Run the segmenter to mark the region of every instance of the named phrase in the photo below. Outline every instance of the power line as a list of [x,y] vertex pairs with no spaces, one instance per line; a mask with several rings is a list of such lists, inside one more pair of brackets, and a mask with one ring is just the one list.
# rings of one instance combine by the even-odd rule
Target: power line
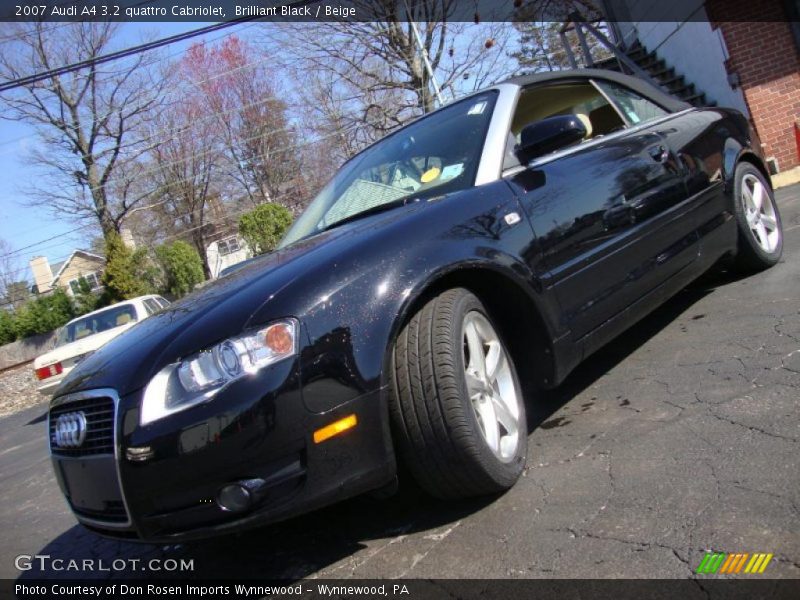
[[[25,37],[37,34],[36,31],[21,31],[11,35],[0,37],[0,42],[9,41],[15,41],[22,37]],[[49,27],[45,27],[38,31],[39,32],[43,33],[49,31],[53,31],[75,24],[72,22],[64,22],[62,23],[58,23]],[[68,6],[77,6],[80,0],[77,0],[73,2],[62,2],[54,4],[53,8],[64,8]],[[125,8],[130,8],[153,3],[157,0],[142,0],[140,2],[126,6]]]
[[[244,206],[235,209],[218,219],[206,221],[200,225],[179,231],[158,239],[159,243],[164,243],[171,239],[180,238],[180,237],[202,228],[221,223],[228,222],[246,213],[255,207]],[[188,212],[175,215],[169,215],[169,217],[175,220],[190,216],[201,209],[197,208]],[[272,202],[276,202],[293,197],[289,194],[281,194],[271,199]],[[57,263],[70,257],[74,251],[72,251],[67,254],[53,259],[53,263]],[[27,271],[31,265],[18,268],[11,272],[15,276],[20,273]],[[0,302],[0,307],[12,304],[12,302]],[[91,223],[81,227],[84,228],[95,226],[95,224]]]
[[[282,147],[269,152],[265,156],[271,156],[280,152],[284,152],[293,149],[318,143],[330,138],[343,134],[341,130],[337,130],[332,132],[300,144],[291,145]],[[8,256],[21,253],[25,250],[33,248],[50,241],[71,235],[75,232],[73,231],[53,236],[13,251],[3,256]],[[203,28],[168,38],[158,41],[163,44],[171,43],[179,38],[187,38],[198,34],[198,32],[210,30],[221,27],[213,26],[210,28]],[[160,165],[154,169],[143,172],[146,174],[156,172],[162,169],[166,166],[176,165],[209,153],[208,151],[200,154],[194,153],[180,160],[174,161],[165,165]],[[229,73],[238,70],[250,67],[260,63],[262,61],[257,61],[247,65],[243,65],[217,75],[208,79],[209,80],[224,76]],[[151,192],[144,194],[139,200],[147,196],[179,183],[182,181],[186,181],[190,178],[170,181],[166,186],[161,186],[157,189]],[[235,107],[226,111],[222,111],[211,115],[202,121],[218,118],[225,113],[246,108],[247,107]],[[145,207],[134,208],[133,210],[144,210],[153,208],[160,205],[165,204],[167,200]],[[294,126],[270,131],[264,135],[269,135],[294,129]],[[351,100],[357,99],[361,96],[356,95],[348,98],[336,98],[336,102],[347,102]],[[109,60],[113,59],[112,54],[105,57],[100,57],[91,61],[82,61],[87,63],[98,62],[102,59]],[[254,140],[263,136],[259,135],[237,141],[241,143]],[[354,111],[343,112],[342,116],[354,115],[361,112],[354,109]],[[240,20],[220,25],[229,25],[251,19],[240,19]],[[91,226],[97,226],[93,223],[79,228],[84,229]],[[141,144],[142,140],[139,140],[129,145]],[[151,139],[157,136],[158,132],[146,139]],[[43,77],[52,76],[47,74],[40,74],[39,76]],[[418,90],[402,90],[406,92],[411,91],[420,91]],[[131,52],[135,49],[129,49],[125,52]],[[264,103],[272,99],[264,99]],[[261,103],[261,102],[250,105],[254,106]],[[188,130],[190,128],[185,128],[180,131]],[[98,188],[90,188],[90,190],[94,190]],[[165,132],[165,130],[160,131]]]
[[[26,139],[30,139],[38,137],[38,133],[31,133],[11,139],[0,141],[0,147],[13,144]],[[231,32],[204,40],[203,43],[212,43],[229,36],[233,35],[258,23],[251,23],[241,28],[235,32]],[[151,63],[151,65],[161,62],[186,51],[180,50],[175,52],[161,57]],[[263,63],[271,57],[266,56],[260,60],[236,68],[242,69],[256,66]],[[199,85],[223,76],[229,72],[225,72],[209,78],[190,83]],[[104,75],[110,75],[122,73],[122,69],[117,71],[112,71],[104,72]],[[163,106],[173,106],[181,103],[180,99],[166,104]],[[73,23],[65,23],[64,25],[73,25]]]
[[[143,171],[136,175],[140,178],[160,171],[167,167],[178,165],[222,150],[215,148],[194,152],[183,158],[168,162]],[[275,149],[262,156],[266,158],[287,151],[312,145],[343,133],[338,130],[300,143],[284,146]],[[273,130],[237,140],[238,143],[244,143],[256,140],[273,134],[290,132],[294,130],[295,126],[290,126]],[[265,100],[226,111],[213,113],[209,116],[194,122],[201,122],[214,119],[234,110],[245,109],[249,106],[255,106],[274,99],[270,98]],[[68,232],[54,237],[44,239],[30,245],[0,256],[0,258],[12,255],[59,237],[70,235],[74,232]],[[191,178],[174,179],[166,186],[162,186],[158,189],[142,194],[142,198],[162,190],[166,187],[187,181]],[[171,133],[173,137],[185,131],[189,131],[191,127],[175,131],[161,130],[162,133]],[[343,117],[359,115],[362,110],[354,110],[341,113]],[[361,97],[356,95],[337,99],[338,102],[347,102]],[[90,192],[98,190],[112,184],[103,184],[86,189]],[[147,148],[142,151],[154,149],[167,140],[162,141]],[[146,207],[151,208],[166,203],[166,200]],[[144,207],[139,207],[131,210],[142,210]],[[130,144],[131,147],[140,142]]]
[[[204,79],[188,82],[194,85],[198,86],[238,71],[256,67],[274,58],[265,54],[263,58],[220,73]],[[235,34],[258,24],[259,23],[249,23],[235,32],[231,32],[205,40],[201,43],[212,43]],[[37,137],[36,132],[7,140],[0,141],[0,146],[9,145],[23,140]],[[185,52],[184,49],[161,57],[152,63],[152,65]],[[271,97],[249,106],[235,107],[230,112],[247,108],[271,101]],[[122,146],[121,149],[133,146],[146,140],[153,139],[154,134],[141,140]],[[182,98],[162,105],[162,107],[176,106],[183,103]],[[361,96],[354,96],[349,98],[337,99],[337,101],[343,102],[359,98]],[[121,70],[106,72],[105,75],[121,73]],[[390,30],[390,28],[384,28],[375,33],[383,33]],[[424,91],[422,87],[403,91]],[[203,122],[207,119],[201,119],[192,122],[192,125]],[[288,107],[296,107],[300,105],[284,103]],[[167,129],[161,129],[160,133],[166,133]],[[214,113],[210,118],[214,119]],[[71,22],[65,25],[72,25]]]
[[[28,76],[19,78],[0,84],[0,93],[9,90],[28,85],[74,71],[152,50],[161,47],[219,30],[238,24],[256,20],[261,17],[251,16],[232,20],[203,27],[150,42],[144,43],[121,50],[60,67],[55,68]],[[297,7],[316,3],[320,0],[296,0],[285,5],[292,7]]]
[[[337,130],[300,143],[280,147],[265,154],[264,159],[279,153],[312,145],[342,134],[342,131]],[[166,163],[139,173],[138,177],[158,172],[166,167],[177,165],[209,154],[219,150],[213,149],[196,153],[192,153],[187,157]],[[18,254],[28,249],[36,247],[49,241],[74,234],[75,230],[44,239],[0,256],[1,258]],[[141,199],[180,183],[188,181],[192,178],[179,178],[171,181],[167,184],[149,192],[142,194]],[[163,200],[138,210],[148,210],[166,203],[170,200]],[[261,134],[239,140],[240,143],[257,140],[262,134]],[[357,110],[343,113],[343,117],[361,113]],[[283,128],[285,129],[269,131],[270,134],[290,130],[292,128]],[[84,229],[97,224],[92,223],[77,228]],[[101,185],[88,190],[99,189],[105,186]],[[344,101],[357,98],[355,97],[340,99]],[[135,206],[132,211],[137,210]]]

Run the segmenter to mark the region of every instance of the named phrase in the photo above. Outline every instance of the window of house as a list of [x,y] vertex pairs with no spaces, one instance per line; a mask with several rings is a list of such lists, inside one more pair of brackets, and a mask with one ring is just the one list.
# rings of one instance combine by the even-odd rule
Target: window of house
[[637,124],[666,116],[669,112],[647,99],[625,87],[614,83],[597,81],[597,84],[618,106],[631,124]]
[[231,237],[217,242],[218,251],[221,256],[224,256],[240,250],[239,240],[235,237]]
[[94,273],[83,274],[79,277],[68,282],[71,290],[75,294],[80,293],[80,279],[82,278],[86,280],[91,290],[99,289],[101,286],[100,278],[102,274],[98,272]]

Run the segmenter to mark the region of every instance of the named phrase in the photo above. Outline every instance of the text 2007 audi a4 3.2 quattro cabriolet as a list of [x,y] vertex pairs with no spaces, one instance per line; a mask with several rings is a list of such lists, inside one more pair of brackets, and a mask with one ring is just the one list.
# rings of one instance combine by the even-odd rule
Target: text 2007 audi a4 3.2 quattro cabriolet
[[534,402],[538,389],[556,386],[583,359],[681,289],[723,257],[731,257],[738,268],[754,271],[776,264],[782,252],[781,222],[757,138],[742,115],[732,110],[691,107],[636,79],[595,69],[516,78],[447,105],[388,136],[349,160],[299,217],[274,253],[261,257],[138,324],[81,362],[64,380],[52,401],[49,417],[50,448],[57,479],[79,522],[101,534],[163,543],[215,535],[299,514],[347,497],[391,485],[402,460],[425,490],[439,497],[456,498],[500,492],[516,483],[526,461],[527,437],[524,397]]

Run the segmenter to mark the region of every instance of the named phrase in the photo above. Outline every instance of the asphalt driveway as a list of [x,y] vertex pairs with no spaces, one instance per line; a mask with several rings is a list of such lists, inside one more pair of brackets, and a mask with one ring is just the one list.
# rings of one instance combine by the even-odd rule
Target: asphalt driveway
[[[102,558],[181,557],[194,559],[194,577],[487,577],[615,577],[682,578],[691,576],[707,551],[774,553],[767,575],[800,578],[800,185],[778,192],[786,232],[783,263],[766,272],[741,280],[718,270],[697,282],[580,367],[560,389],[536,400],[529,408],[531,430],[527,470],[518,485],[502,497],[454,504],[433,501],[410,489],[387,501],[359,498],[299,519],[228,538],[188,546],[164,548],[104,540],[77,527],[52,477],[46,445],[44,404],[0,420],[0,578],[17,577],[13,559],[20,554],[48,554],[54,558]],[[64,574],[35,570],[26,576],[59,576]]]

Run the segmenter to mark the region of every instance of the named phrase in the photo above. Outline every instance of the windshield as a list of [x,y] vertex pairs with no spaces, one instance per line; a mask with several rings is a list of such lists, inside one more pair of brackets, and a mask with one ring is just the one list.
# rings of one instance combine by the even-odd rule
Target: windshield
[[64,345],[113,328],[135,322],[137,319],[134,305],[126,304],[105,310],[68,323],[60,332],[55,346]]
[[497,95],[496,91],[489,91],[466,99],[439,110],[384,138],[347,162],[311,203],[290,229],[279,246],[283,247],[360,215],[402,204],[406,201],[441,195],[473,186],[487,129]]

